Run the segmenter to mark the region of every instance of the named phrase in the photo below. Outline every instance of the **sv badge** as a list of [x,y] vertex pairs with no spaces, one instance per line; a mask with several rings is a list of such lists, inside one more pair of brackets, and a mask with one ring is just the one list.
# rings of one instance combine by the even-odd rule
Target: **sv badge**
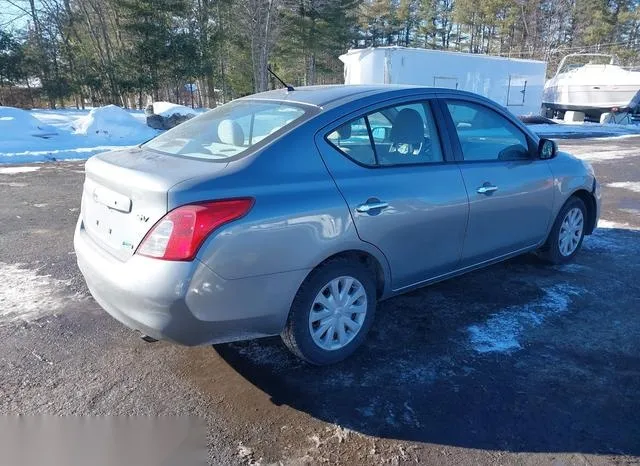
[[138,214],[137,216],[138,220],[145,223],[148,222],[149,218],[149,216],[146,216],[142,214]]

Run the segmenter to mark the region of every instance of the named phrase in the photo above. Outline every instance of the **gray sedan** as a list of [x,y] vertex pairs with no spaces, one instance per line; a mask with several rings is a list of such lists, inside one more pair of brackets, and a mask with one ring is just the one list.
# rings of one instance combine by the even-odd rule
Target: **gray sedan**
[[378,301],[531,251],[556,264],[574,258],[584,238],[596,228],[600,206],[600,191],[591,166],[558,150],[554,142],[536,137],[507,110],[477,95],[448,89],[378,86],[321,86],[268,92],[239,99],[195,118],[136,148],[96,155],[87,161],[81,212],[74,239],[79,267],[95,300],[116,319],[152,339],[164,339],[187,345],[203,345],[279,334],[293,353],[313,364],[330,364],[346,358],[361,345],[373,322]]

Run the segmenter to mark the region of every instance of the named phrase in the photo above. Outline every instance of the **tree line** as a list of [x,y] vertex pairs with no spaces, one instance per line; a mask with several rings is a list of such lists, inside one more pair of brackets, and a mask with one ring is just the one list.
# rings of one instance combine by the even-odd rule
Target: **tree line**
[[243,95],[279,86],[267,72],[267,64],[292,85],[341,83],[344,71],[338,56],[351,48],[395,45],[546,60],[552,73],[564,53],[596,51],[616,53],[626,65],[640,65],[640,0],[441,0],[17,0],[6,0],[17,14],[0,26],[0,89],[38,88],[50,106],[74,104],[80,106],[112,103],[127,107],[143,107],[150,98],[210,107]]

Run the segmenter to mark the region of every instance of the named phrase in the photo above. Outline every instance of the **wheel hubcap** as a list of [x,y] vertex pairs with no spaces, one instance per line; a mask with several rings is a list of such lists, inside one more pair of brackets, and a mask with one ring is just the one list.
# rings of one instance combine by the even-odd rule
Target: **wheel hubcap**
[[361,329],[366,316],[367,308],[367,297],[364,287],[357,279],[347,276],[342,276],[332,280],[323,287],[314,300],[309,315],[309,330],[316,345],[325,350],[337,350],[346,346],[354,339]]
[[573,208],[568,211],[563,220],[559,234],[559,249],[561,254],[566,257],[574,253],[578,246],[582,237],[584,225],[584,217],[582,211],[578,208]]

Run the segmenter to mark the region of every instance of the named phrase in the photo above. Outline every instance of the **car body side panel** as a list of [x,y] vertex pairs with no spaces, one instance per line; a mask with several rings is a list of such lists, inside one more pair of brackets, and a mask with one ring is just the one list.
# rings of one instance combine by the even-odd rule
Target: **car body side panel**
[[222,342],[279,334],[284,327],[292,299],[309,270],[298,270],[277,274],[264,275],[235,280],[225,280],[197,259],[189,262],[175,261],[164,261],[137,255],[132,256],[127,262],[123,262],[99,247],[87,233],[79,220],[76,229],[74,243],[79,267],[94,298],[111,315],[129,327],[157,339],[166,339],[189,346]]
[[217,199],[252,196],[256,203],[246,216],[215,231],[205,242],[196,256],[219,275],[228,280],[313,268],[331,256],[349,250],[359,250],[369,253],[378,260],[386,277],[390,277],[388,264],[380,251],[359,239],[346,204],[336,187],[314,145],[306,142],[313,138],[314,126],[307,126],[284,138],[256,156],[230,163],[224,174],[214,179],[194,178],[176,186],[169,192],[169,204],[175,206],[203,199]]
[[[479,96],[460,95],[449,92],[438,92],[440,108],[446,115],[446,126],[452,138],[452,146],[461,169],[469,196],[469,222],[462,256],[461,267],[468,267],[516,252],[534,248],[544,242],[553,219],[552,210],[554,203],[554,184],[553,175],[546,160],[540,160],[537,156],[538,137],[530,132],[515,116],[505,109]],[[527,160],[510,161],[497,159],[482,161],[468,161],[464,159],[457,131],[450,116],[445,100],[441,99],[449,99],[477,104],[491,109],[521,131],[527,140],[531,158]],[[484,193],[478,191],[485,187],[497,188],[497,190]]]
[[583,190],[591,193],[594,197],[596,208],[596,224],[600,214],[600,205],[601,201],[599,192],[595,193],[593,192],[595,176],[593,169],[589,164],[567,153],[559,152],[556,157],[548,161],[549,167],[554,176],[554,204],[552,210],[554,220],[562,207],[566,202],[576,191]]
[[[418,100],[428,100],[428,94],[410,96],[363,108],[347,116],[340,118],[318,131],[314,139],[325,163],[348,205],[360,238],[380,249],[390,263],[393,289],[399,289],[455,269],[459,263],[468,215],[468,198],[459,167],[454,163],[439,163],[373,168],[358,165],[324,140],[325,135],[335,127],[356,117],[389,105],[398,105]],[[366,203],[370,199],[377,199],[390,205],[383,210],[371,213],[357,212],[358,205]],[[448,140],[442,137],[445,153],[449,148]]]
[[[469,223],[463,251],[462,265],[467,266],[519,250],[540,244],[545,241],[552,218],[552,209],[554,201],[553,175],[545,160],[503,162],[497,161],[464,163],[460,164],[469,195]],[[476,191],[484,185],[498,186],[497,192],[482,194]]]

